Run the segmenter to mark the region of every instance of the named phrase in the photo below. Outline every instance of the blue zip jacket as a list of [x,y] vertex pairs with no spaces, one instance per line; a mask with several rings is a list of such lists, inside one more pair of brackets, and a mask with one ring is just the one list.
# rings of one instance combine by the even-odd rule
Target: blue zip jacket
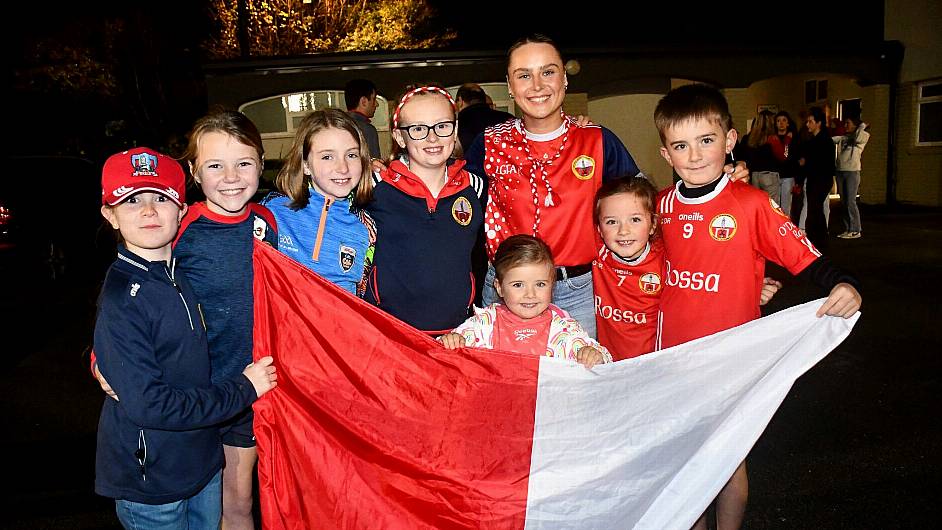
[[291,208],[291,197],[275,192],[270,194],[261,202],[273,213],[278,229],[278,250],[333,283],[360,297],[365,289],[366,276],[371,267],[373,250],[376,234],[372,219],[365,212],[354,207],[350,198],[340,200],[326,197],[310,186],[308,204],[302,209]]
[[122,247],[107,274],[100,296],[94,339],[98,367],[121,400],[105,399],[98,426],[95,491],[102,496],[148,504],[161,504],[178,501],[199,492],[222,467],[223,453],[217,425],[248,407],[257,397],[252,383],[242,373],[216,386],[211,385],[207,337],[200,309],[186,280],[163,262],[148,262]]

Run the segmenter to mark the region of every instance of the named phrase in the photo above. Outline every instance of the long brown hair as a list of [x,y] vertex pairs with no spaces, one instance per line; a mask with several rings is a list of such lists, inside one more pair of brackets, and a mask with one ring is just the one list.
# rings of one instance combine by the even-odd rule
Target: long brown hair
[[370,154],[364,137],[353,119],[347,113],[337,109],[327,108],[311,112],[299,124],[291,147],[283,165],[275,180],[276,188],[291,199],[291,208],[298,209],[306,207],[309,201],[309,193],[310,177],[304,174],[304,162],[312,149],[312,142],[315,135],[323,130],[332,128],[347,131],[359,143],[360,149],[361,171],[360,179],[354,194],[353,201],[355,205],[362,206],[372,199],[372,180],[370,174]]
[[768,143],[770,137],[777,134],[777,128],[775,122],[775,118],[773,113],[766,109],[759,113],[747,139],[747,145],[754,149],[759,147]]

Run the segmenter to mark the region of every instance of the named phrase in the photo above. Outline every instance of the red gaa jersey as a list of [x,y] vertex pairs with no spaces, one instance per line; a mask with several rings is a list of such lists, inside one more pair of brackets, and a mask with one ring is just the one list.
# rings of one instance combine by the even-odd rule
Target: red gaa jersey
[[484,138],[484,167],[489,179],[488,201],[484,220],[488,255],[492,261],[497,248],[504,239],[514,234],[527,234],[540,237],[549,245],[558,266],[571,266],[589,263],[596,257],[595,231],[593,219],[594,195],[602,183],[604,142],[601,128],[597,126],[578,127],[567,122],[559,137],[545,141],[528,139],[520,128],[520,120],[513,120],[487,129]]
[[742,182],[732,182],[723,175],[716,188],[705,196],[691,199],[680,196],[679,185],[662,191],[658,197],[659,229],[665,247],[666,265],[664,292],[662,296],[658,348],[665,348],[731,328],[760,317],[758,302],[765,273],[765,260],[770,259],[796,275],[819,257],[820,253],[767,194]]
[[656,239],[632,266],[624,262],[602,245],[597,258],[593,263],[593,283],[598,341],[610,351],[615,361],[634,357],[654,351],[656,334],[659,303],[663,286],[664,272],[663,248]]

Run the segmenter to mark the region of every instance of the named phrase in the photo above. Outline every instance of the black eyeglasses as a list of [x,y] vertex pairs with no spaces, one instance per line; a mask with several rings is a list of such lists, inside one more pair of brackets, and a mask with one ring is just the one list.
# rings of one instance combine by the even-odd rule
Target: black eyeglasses
[[431,131],[434,131],[435,135],[441,138],[451,137],[455,132],[456,120],[439,122],[433,125],[416,124],[396,128],[400,130],[405,130],[411,139],[417,141],[426,139]]

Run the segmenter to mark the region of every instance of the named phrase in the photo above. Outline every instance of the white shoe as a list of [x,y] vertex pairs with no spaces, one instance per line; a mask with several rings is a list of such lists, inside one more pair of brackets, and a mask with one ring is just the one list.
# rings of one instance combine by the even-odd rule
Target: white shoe
[[861,232],[852,232],[848,231],[838,235],[837,237],[843,239],[857,239],[861,237]]

